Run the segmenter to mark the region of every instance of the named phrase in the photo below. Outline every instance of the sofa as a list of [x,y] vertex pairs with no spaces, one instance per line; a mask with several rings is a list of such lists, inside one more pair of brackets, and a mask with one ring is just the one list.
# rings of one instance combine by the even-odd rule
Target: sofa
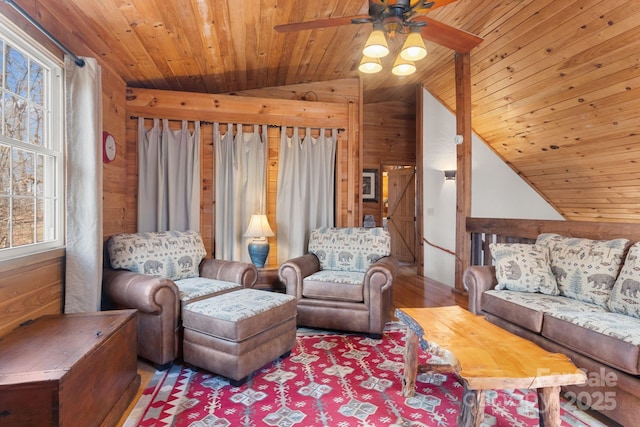
[[463,284],[468,293],[469,310],[476,314],[484,315],[488,320],[513,333],[534,342],[549,351],[565,354],[587,374],[587,384],[563,388],[564,398],[581,409],[588,407],[623,425],[636,425],[640,417],[640,242],[634,243],[624,238],[597,240],[564,236],[554,233],[541,233],[533,243],[491,243],[489,247],[494,265],[471,266],[463,273]]
[[254,265],[242,262],[206,258],[206,251],[200,234],[194,231],[167,231],[165,232],[127,233],[113,235],[106,241],[106,256],[103,277],[103,309],[115,309],[132,308],[138,310],[138,335],[137,354],[155,364],[160,369],[168,367],[180,355],[183,331],[181,313],[184,305],[243,288],[251,288],[257,280],[258,271]]
[[366,333],[372,337],[381,337],[386,322],[390,319],[392,300],[392,288],[398,269],[398,260],[390,254],[390,237],[388,232],[382,228],[367,228],[361,227],[343,228],[322,227],[311,231],[308,246],[308,254],[284,262],[279,269],[279,278],[286,287],[286,293],[296,297],[298,310],[297,324],[316,328],[332,329]]

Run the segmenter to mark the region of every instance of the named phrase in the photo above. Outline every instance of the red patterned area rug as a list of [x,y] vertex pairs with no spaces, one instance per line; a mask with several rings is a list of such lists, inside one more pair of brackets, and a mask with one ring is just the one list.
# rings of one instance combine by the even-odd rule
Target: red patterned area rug
[[[174,365],[168,370],[156,373],[126,422],[125,427],[142,426],[146,427],[185,426],[197,427],[322,426],[338,427],[367,426],[405,427],[410,426],[455,426],[463,389],[454,374],[422,374],[418,376],[415,396],[408,398],[402,397],[402,379],[405,327],[399,323],[389,323],[381,340],[374,340],[361,335],[299,329],[296,345],[289,357],[277,360],[251,375],[246,383],[235,388],[223,377],[190,366]],[[487,391],[484,426],[538,426],[537,394],[523,390]],[[562,426],[605,426],[563,400],[561,410]],[[425,363],[431,356],[422,352],[419,363]]]

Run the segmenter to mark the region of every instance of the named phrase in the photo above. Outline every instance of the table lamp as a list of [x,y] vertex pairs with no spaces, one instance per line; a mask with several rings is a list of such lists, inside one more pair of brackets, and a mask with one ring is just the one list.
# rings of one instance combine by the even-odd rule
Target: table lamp
[[249,225],[243,236],[246,237],[252,237],[253,239],[248,245],[248,250],[252,263],[257,267],[264,267],[269,251],[269,244],[266,237],[270,237],[275,235],[269,225],[266,214],[252,214]]

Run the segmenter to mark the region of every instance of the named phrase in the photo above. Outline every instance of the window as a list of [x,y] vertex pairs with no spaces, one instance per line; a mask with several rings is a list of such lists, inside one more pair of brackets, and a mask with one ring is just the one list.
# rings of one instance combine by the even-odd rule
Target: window
[[62,245],[64,232],[63,125],[63,109],[62,68],[57,60],[26,35],[22,33],[0,16],[0,260],[36,252]]

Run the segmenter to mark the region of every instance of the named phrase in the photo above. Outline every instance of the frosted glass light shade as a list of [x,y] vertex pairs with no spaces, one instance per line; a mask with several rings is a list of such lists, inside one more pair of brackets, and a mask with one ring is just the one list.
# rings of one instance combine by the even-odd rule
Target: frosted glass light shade
[[382,66],[381,62],[379,58],[371,58],[364,55],[359,66],[359,70],[364,73],[371,74],[376,73],[382,70]]
[[427,51],[425,47],[424,42],[419,32],[411,32],[406,39],[402,49],[400,55],[404,60],[411,61],[417,61],[422,59],[427,56]]
[[389,54],[388,46],[384,32],[381,30],[374,30],[370,35],[367,41],[363,50],[363,55],[372,58],[380,58],[384,57]]
[[404,60],[399,54],[395,61],[392,69],[392,73],[397,76],[407,76],[413,74],[416,70],[415,64],[411,61]]

